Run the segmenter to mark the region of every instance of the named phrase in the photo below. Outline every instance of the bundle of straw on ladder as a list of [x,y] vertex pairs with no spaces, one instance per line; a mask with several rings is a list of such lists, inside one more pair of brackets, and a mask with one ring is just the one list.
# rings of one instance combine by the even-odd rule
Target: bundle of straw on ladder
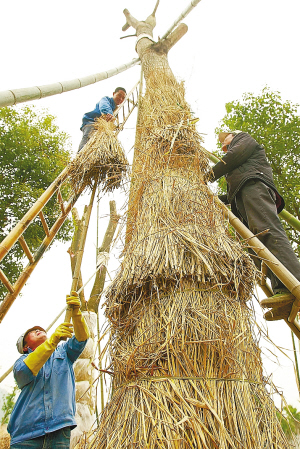
[[111,191],[120,186],[122,180],[128,169],[128,163],[122,147],[116,135],[116,125],[111,121],[107,121],[102,118],[95,120],[95,128],[90,138],[86,144],[71,163],[70,168],[70,172],[71,186],[74,193],[83,192],[87,187],[91,187],[97,179],[99,184],[103,185],[103,191]]

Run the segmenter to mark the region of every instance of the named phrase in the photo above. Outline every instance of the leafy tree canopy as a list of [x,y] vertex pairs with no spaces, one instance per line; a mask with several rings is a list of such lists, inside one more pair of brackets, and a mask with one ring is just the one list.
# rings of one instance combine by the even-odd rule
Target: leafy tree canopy
[[[53,116],[44,111],[37,110],[33,107],[25,107],[18,109],[6,107],[0,110],[0,164],[1,168],[0,179],[0,242],[3,239],[65,167],[70,158],[69,140],[67,135],[58,129]],[[2,262],[1,267],[11,282],[15,281],[21,272],[25,259],[19,243],[16,243],[10,252]],[[41,243],[45,236],[40,219],[37,217],[32,225],[25,231],[24,236],[31,251],[35,251]],[[55,204],[54,198],[48,202],[43,211],[49,227],[52,226],[59,214],[59,209]],[[70,238],[71,224],[69,220],[61,229],[57,236],[60,241],[64,241]],[[0,301],[4,298],[7,292],[4,286],[0,282]]]
[[[219,126],[216,130],[216,134],[224,130],[241,130],[248,133],[257,141],[264,146],[268,160],[273,170],[274,181],[279,191],[285,199],[286,204],[285,209],[300,220],[300,118],[296,111],[299,105],[293,104],[289,101],[283,101],[279,92],[273,92],[266,86],[257,97],[251,93],[245,93],[240,100],[235,100],[225,105],[226,110],[226,114],[221,121]],[[285,227],[290,240],[293,244],[300,257],[300,234],[284,222]],[[219,187],[224,188],[224,183]]]
[[16,385],[15,385],[11,393],[9,393],[5,396],[3,396],[3,400],[2,411],[4,412],[3,416],[1,420],[1,425],[8,424],[10,416],[14,407],[16,399],[16,395],[19,390],[18,386]]
[[283,413],[277,412],[277,417],[281,424],[282,428],[284,432],[289,438],[293,435],[299,435],[300,431],[300,413],[296,408],[291,405],[289,405],[283,408]]

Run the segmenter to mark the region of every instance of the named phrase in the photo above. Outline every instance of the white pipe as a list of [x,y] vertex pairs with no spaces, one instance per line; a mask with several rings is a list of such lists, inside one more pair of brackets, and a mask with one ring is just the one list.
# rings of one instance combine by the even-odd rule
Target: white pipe
[[59,94],[80,88],[100,81],[111,77],[126,70],[139,63],[140,59],[136,58],[129,63],[120,66],[110,70],[81,78],[40,86],[10,90],[0,92],[0,107],[9,106],[24,102],[35,100],[54,95]]

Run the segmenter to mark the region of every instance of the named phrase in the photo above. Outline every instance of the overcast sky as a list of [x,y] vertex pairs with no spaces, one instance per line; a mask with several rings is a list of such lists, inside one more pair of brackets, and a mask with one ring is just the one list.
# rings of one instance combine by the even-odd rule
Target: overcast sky
[[[283,99],[300,104],[299,75],[299,28],[300,0],[226,0],[202,0],[184,21],[190,30],[170,52],[169,61],[175,75],[186,82],[187,99],[199,120],[198,131],[204,134],[206,148],[211,151],[216,147],[215,128],[224,115],[226,102],[238,99],[246,92],[258,94],[265,85],[282,94]],[[0,3],[1,25],[0,31],[2,68],[0,78],[0,90],[34,86],[72,79],[108,70],[136,58],[134,37],[119,40],[121,36],[135,33],[131,28],[124,34],[121,29],[125,22],[122,10],[126,7],[138,19],[143,20],[152,12],[156,0],[116,0],[108,2],[93,0],[85,3],[77,0],[53,0],[47,3],[35,0],[12,0]],[[0,326],[1,351],[0,375],[9,368],[18,355],[14,343],[22,331],[36,324],[47,327],[62,308],[71,284],[69,257],[66,252],[68,245],[56,244],[45,256]],[[70,135],[74,155],[81,138],[80,126],[83,113],[92,110],[102,96],[111,95],[118,84],[129,89],[138,81],[140,68],[137,66],[114,77],[85,88],[29,103],[48,110],[57,117],[58,126]],[[284,322],[265,324],[259,307],[255,306],[258,321],[264,325],[275,344],[285,349],[286,357],[279,349],[261,340],[266,376],[272,375],[275,383],[285,395],[288,402],[298,407],[298,395],[293,372],[290,332]],[[162,0],[157,12],[157,25],[154,31],[154,39],[164,33],[190,2],[183,0]],[[94,212],[83,262],[83,276],[86,281],[95,269],[96,217]],[[121,136],[126,153],[131,161],[134,138],[135,114],[133,114]],[[108,201],[115,198],[119,210],[123,206],[124,194],[117,192],[100,201],[100,216],[108,214]],[[112,277],[117,264],[118,248],[115,248],[110,267]],[[101,241],[106,228],[107,221],[104,217],[99,224]],[[80,212],[88,197],[79,198],[77,206]],[[8,387],[13,384],[11,375],[3,384]]]

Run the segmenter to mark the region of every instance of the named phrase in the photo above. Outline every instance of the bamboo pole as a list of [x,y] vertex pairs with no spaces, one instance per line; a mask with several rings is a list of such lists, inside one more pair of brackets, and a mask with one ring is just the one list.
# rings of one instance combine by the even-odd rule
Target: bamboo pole
[[284,321],[285,321],[288,326],[289,326],[292,331],[297,337],[299,340],[300,342],[300,329],[298,323],[297,324],[295,320],[293,323],[289,322],[286,318]]
[[65,180],[68,174],[68,167],[66,167],[56,179],[52,183],[45,191],[18,223],[3,240],[0,244],[0,261],[4,258],[9,251],[16,242],[34,219],[40,212],[50,199],[58,188],[61,183]]
[[294,216],[284,209],[279,213],[279,216],[285,220],[288,224],[292,226],[295,230],[300,231],[300,221]]
[[35,267],[54,238],[60,228],[66,219],[68,214],[77,200],[80,195],[80,193],[70,200],[65,209],[66,213],[65,215],[61,214],[53,225],[49,232],[49,236],[46,236],[42,243],[33,256],[33,263],[29,263],[23,271],[13,287],[15,292],[8,293],[3,301],[0,306],[0,324],[8,311],[21,290],[27,281]]
[[[10,90],[0,92],[0,107],[9,106],[24,102],[35,100],[54,95],[59,94],[80,88],[100,81],[111,77],[132,67],[140,62],[140,58],[135,58],[130,62],[117,67],[113,69],[96,74],[72,80],[66,81],[40,86]],[[180,15],[166,32],[161,39],[165,39],[174,29],[180,21],[184,19],[201,0],[193,0],[190,4]]]
[[288,321],[293,323],[296,315],[300,307],[300,283],[285,267],[279,260],[274,257],[274,256],[246,226],[242,224],[240,220],[218,199],[218,201],[224,211],[225,215],[230,223],[242,238],[247,239],[248,243],[258,256],[263,258],[265,263],[287,288],[296,298],[294,301],[291,314]]
[[296,372],[296,380],[298,391],[299,395],[300,393],[300,384],[299,367],[297,353],[295,341],[293,332],[291,332],[291,333],[293,348],[295,362]]
[[194,7],[196,7],[201,0],[193,0],[190,4],[180,15],[166,32],[162,37],[161,40],[166,38],[174,29],[180,22],[182,20],[191,12]]
[[[92,209],[95,195],[97,187],[97,179],[95,179],[91,197],[89,205],[86,212],[85,221],[82,231],[80,239],[79,247],[78,252],[76,256],[76,265],[74,271],[70,294],[72,295],[72,291],[76,291],[78,283],[83,255],[88,228]],[[72,314],[72,306],[68,306],[66,311],[65,322],[70,322]]]
[[139,63],[139,58],[135,58],[130,62],[117,67],[113,69],[88,76],[71,80],[40,86],[10,90],[0,92],[0,107],[9,106],[24,102],[35,100],[81,88],[98,82],[118,74],[130,68]]

